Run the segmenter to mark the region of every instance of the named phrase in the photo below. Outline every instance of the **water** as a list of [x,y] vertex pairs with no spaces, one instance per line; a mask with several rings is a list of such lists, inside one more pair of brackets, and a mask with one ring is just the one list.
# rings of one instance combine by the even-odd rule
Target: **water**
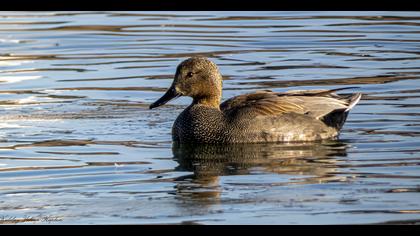
[[[419,223],[420,217],[420,87],[420,12],[71,12],[0,12],[0,223],[11,224],[173,224],[324,224]],[[364,97],[351,113],[338,141],[313,144],[270,144],[215,147],[204,146],[172,148],[170,129],[176,117],[191,100],[183,97],[158,109],[149,110],[148,105],[161,96],[171,82],[178,63],[192,55],[205,55],[218,64],[224,77],[223,99],[260,89],[283,91],[291,89],[324,89],[351,86],[361,87],[347,92],[362,92]]]

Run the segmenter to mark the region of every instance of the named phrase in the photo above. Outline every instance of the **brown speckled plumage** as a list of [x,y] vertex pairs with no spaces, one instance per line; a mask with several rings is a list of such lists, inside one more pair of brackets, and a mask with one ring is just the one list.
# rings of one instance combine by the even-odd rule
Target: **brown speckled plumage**
[[178,66],[173,83],[164,96],[151,105],[150,109],[164,104],[173,98],[180,96],[189,96],[193,98],[193,102],[177,118],[172,129],[173,141],[184,143],[243,143],[276,142],[311,141],[336,138],[345,121],[350,110],[362,98],[359,93],[348,96],[341,96],[334,93],[342,89],[330,90],[299,90],[277,93],[266,90],[248,94],[241,95],[231,98],[220,104],[222,89],[222,77],[216,65],[205,57],[194,57],[184,61]]

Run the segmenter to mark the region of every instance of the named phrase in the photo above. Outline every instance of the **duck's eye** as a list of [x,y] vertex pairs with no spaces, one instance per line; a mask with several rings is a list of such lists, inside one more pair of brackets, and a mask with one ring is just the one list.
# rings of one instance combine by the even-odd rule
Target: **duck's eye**
[[188,72],[187,75],[188,78],[191,78],[193,76],[193,72]]

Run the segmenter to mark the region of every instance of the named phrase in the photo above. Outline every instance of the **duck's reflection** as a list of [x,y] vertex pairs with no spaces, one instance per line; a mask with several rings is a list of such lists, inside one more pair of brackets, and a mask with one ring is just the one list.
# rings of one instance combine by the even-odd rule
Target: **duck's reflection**
[[300,143],[278,144],[250,144],[218,145],[184,144],[174,143],[173,150],[174,159],[178,162],[179,166],[175,170],[193,172],[193,174],[181,177],[177,181],[177,195],[185,197],[189,197],[202,200],[206,199],[211,201],[218,200],[222,191],[219,185],[219,177],[229,175],[239,175],[269,173],[273,173],[293,175],[298,175],[297,181],[282,183],[283,184],[302,183],[318,183],[334,181],[339,181],[340,177],[337,174],[336,158],[342,156],[346,156],[347,144],[339,141],[328,141],[320,143]]

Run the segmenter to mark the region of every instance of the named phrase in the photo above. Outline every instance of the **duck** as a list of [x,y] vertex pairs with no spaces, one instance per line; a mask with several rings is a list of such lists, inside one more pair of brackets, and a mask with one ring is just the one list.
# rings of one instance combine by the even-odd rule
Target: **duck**
[[353,88],[322,89],[314,90],[292,90],[284,92],[274,92],[270,90],[259,90],[252,93],[239,95],[228,99],[221,103],[223,78],[217,65],[206,57],[195,56],[184,60],[177,66],[173,82],[161,98],[150,104],[149,108],[153,109],[163,105],[172,100],[181,96],[187,96],[192,98],[192,103],[182,111],[176,119],[172,127],[172,142],[181,143],[228,144],[239,143],[308,142],[330,139],[337,139],[340,131],[344,124],[350,111],[359,101],[362,96],[361,92],[348,95],[337,95],[337,91]]

